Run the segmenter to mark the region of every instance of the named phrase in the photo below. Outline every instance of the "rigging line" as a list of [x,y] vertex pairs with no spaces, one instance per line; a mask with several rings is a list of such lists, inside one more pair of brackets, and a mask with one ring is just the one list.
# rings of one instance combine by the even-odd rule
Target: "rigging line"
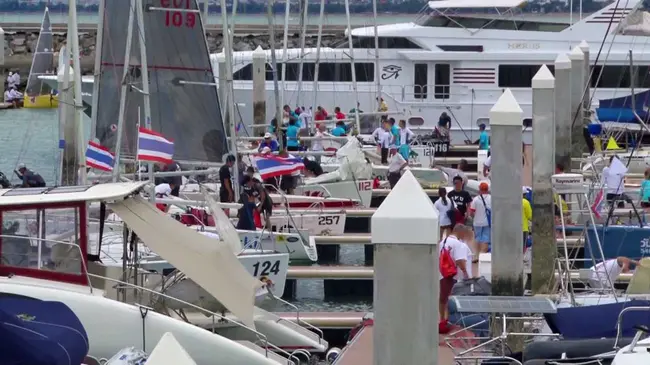
[[[594,72],[599,60],[609,33],[614,22],[614,19],[619,7],[621,0],[617,0],[614,8],[610,17],[607,28],[600,45],[594,61],[594,66],[591,71],[588,79],[591,81]],[[572,130],[578,118],[580,108],[584,107],[581,103],[574,112],[573,119],[571,125]],[[605,57],[605,64],[607,61],[610,53],[617,35],[618,34],[614,34],[611,39],[609,48]],[[601,67],[598,77],[596,81],[596,86],[597,86],[602,77],[604,71],[604,67]],[[590,88],[591,82],[585,88],[583,94],[583,98],[585,97],[587,92]],[[595,96],[595,93],[592,93],[589,100],[589,105],[591,105]],[[626,0],[625,7],[627,8],[629,1],[630,0]]]

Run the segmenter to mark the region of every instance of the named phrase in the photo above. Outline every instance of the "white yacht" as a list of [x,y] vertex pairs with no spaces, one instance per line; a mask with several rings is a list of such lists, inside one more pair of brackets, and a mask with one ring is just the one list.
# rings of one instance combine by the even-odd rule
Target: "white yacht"
[[[336,105],[346,112],[355,107],[357,98],[362,111],[376,110],[378,90],[391,111],[401,112],[397,119],[405,118],[412,129],[429,130],[434,128],[441,113],[446,112],[452,119],[452,136],[455,141],[478,138],[478,125],[484,123],[489,126],[488,112],[505,88],[511,89],[525,113],[522,125],[531,126],[531,80],[542,64],[547,64],[552,72],[555,59],[562,52],[568,53],[584,40],[590,47],[592,64],[602,48],[591,83],[595,94],[593,101],[630,95],[629,51],[633,49],[635,66],[639,66],[634,86],[640,91],[650,87],[649,69],[650,51],[645,38],[617,34],[618,24],[640,4],[640,0],[630,0],[615,2],[571,24],[516,12],[524,0],[502,0],[487,3],[476,0],[429,1],[426,9],[412,22],[378,26],[379,48],[376,52],[374,26],[352,29],[353,52],[356,88],[352,81],[350,50],[347,40],[333,48],[320,48],[318,83],[314,81],[317,48],[304,49],[302,78],[298,75],[301,49],[277,50],[279,65],[286,58],[285,82],[280,82],[283,103],[293,106],[315,107],[321,104],[331,115]],[[238,112],[243,121],[252,121],[253,51],[234,52],[233,63],[235,100],[242,106]],[[266,105],[268,120],[275,112],[270,51],[267,50]],[[211,54],[212,67],[216,76],[224,58],[222,54]],[[524,134],[524,142],[531,143],[530,127]],[[82,79],[86,91],[92,76]],[[53,82],[57,76],[41,76]],[[599,70],[603,70],[602,76],[598,81]]]

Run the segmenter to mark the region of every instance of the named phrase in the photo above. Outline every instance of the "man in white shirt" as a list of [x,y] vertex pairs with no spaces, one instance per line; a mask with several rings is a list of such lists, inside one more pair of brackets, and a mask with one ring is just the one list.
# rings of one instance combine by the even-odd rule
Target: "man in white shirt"
[[[312,141],[311,146],[312,151],[320,152],[324,151],[324,143],[323,137],[327,136],[331,136],[327,131],[327,127],[324,123],[320,123]],[[320,163],[321,159],[321,154],[315,155],[316,161]]]
[[387,176],[391,189],[394,187],[401,177],[402,170],[407,166],[408,166],[408,162],[403,158],[401,154],[397,153],[391,158],[391,161],[388,167],[388,176]]
[[479,184],[479,194],[472,201],[470,205],[470,215],[473,216],[473,224],[475,239],[480,253],[485,253],[489,251],[491,240],[491,197],[489,193],[489,186],[486,181]]
[[471,238],[471,230],[466,226],[462,224],[457,224],[454,228],[452,234],[448,235],[443,241],[439,243],[439,253],[444,249],[448,250],[457,267],[457,274],[453,277],[444,278],[439,274],[440,279],[439,308],[440,319],[439,328],[439,333],[445,333],[449,331],[448,320],[448,299],[456,282],[472,278],[472,253],[469,246],[464,242]]
[[393,136],[390,132],[390,124],[385,120],[382,125],[383,133],[378,133],[379,139],[378,143],[380,148],[381,162],[383,164],[388,164],[388,158],[390,147],[394,140]]
[[305,129],[309,130],[309,123],[310,123],[312,119],[311,106],[308,110],[304,107],[300,108],[300,112],[298,117],[300,121],[300,123],[301,129]]
[[19,73],[17,70],[13,75],[13,85],[17,88],[19,87],[21,82],[21,78]]
[[[173,183],[162,183],[155,186],[155,194],[156,198],[167,198],[171,195],[172,191],[175,187]],[[165,204],[157,203],[156,206],[162,211],[166,213],[167,213],[169,209],[169,205]]]
[[7,78],[6,80],[8,89],[10,89],[15,86],[13,72],[10,71],[8,74]]
[[624,257],[618,257],[614,259],[610,259],[591,267],[591,271],[590,286],[593,288],[604,289],[611,288],[621,273],[626,273],[630,271],[630,265],[638,265],[637,261]]
[[624,201],[630,200],[624,193],[624,178],[628,168],[620,160],[617,156],[614,155],[610,157],[609,165],[602,170],[602,179],[606,187],[606,198],[609,204],[612,204],[618,201],[618,208],[624,208]]

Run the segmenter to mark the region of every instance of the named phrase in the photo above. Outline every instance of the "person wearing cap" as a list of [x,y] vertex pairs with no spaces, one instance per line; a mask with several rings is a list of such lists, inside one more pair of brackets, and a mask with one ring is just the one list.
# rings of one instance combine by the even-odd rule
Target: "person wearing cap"
[[232,176],[230,170],[234,164],[236,159],[234,155],[228,155],[226,159],[226,163],[219,169],[220,191],[220,202],[227,203],[234,202],[234,193],[232,180]]
[[24,163],[20,163],[15,171],[16,175],[20,178],[22,182],[21,187],[45,187],[46,183],[41,175],[26,168],[26,166]]
[[[173,181],[169,183],[162,183],[155,186],[155,194],[156,198],[167,198],[171,195],[176,186]],[[170,205],[161,203],[156,203],[156,207],[167,214]]]
[[252,178],[246,175],[243,179],[243,187],[239,202],[242,206],[238,211],[238,221],[235,229],[246,230],[256,230],[254,218],[254,212],[256,205]]
[[479,193],[472,201],[470,207],[470,215],[474,218],[473,223],[475,238],[480,253],[484,253],[489,252],[491,239],[491,197],[489,193],[489,186],[487,182],[481,182],[479,185]]
[[266,134],[265,132],[264,138],[260,144],[258,150],[260,153],[265,148],[269,148],[270,151],[275,151],[275,152],[279,150],[279,146],[278,142],[274,139],[271,133],[267,132]]

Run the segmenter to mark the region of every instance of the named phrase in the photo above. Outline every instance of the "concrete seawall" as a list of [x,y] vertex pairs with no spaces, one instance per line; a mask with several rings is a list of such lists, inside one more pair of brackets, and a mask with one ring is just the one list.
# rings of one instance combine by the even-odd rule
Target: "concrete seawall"
[[[5,34],[5,69],[20,70],[25,77],[29,71],[40,28],[39,24],[2,24]],[[235,35],[233,45],[234,51],[242,51],[253,50],[259,46],[266,50],[270,48],[268,25],[249,25],[237,24],[235,28]],[[96,24],[79,24],[79,42],[81,53],[82,71],[86,74],[91,73],[93,68],[96,39]],[[329,25],[324,25],[321,47],[329,47],[340,40],[344,39],[345,26]],[[220,25],[208,25],[206,32],[206,37],[210,53],[222,51],[222,29]],[[54,48],[57,52],[66,40],[66,26],[62,24],[53,24],[54,38]],[[300,46],[299,38],[300,28],[292,24],[289,28],[289,48],[296,48]],[[316,47],[317,33],[317,26],[309,26],[307,30],[306,47]],[[283,25],[277,25],[275,29],[276,49],[283,49]]]

